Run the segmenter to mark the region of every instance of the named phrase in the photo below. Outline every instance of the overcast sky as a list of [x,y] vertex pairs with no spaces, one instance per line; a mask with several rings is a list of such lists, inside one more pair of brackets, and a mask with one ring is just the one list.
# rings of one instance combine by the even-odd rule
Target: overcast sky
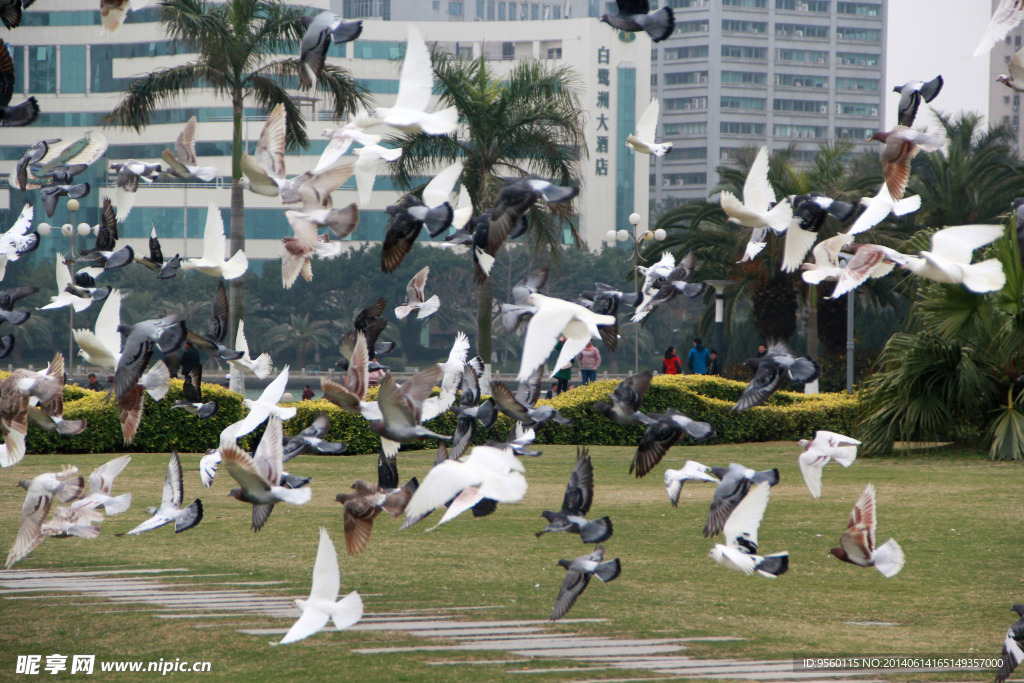
[[[988,124],[989,62],[987,57],[971,58],[991,15],[991,4],[985,0],[889,0],[886,91],[890,92],[886,104],[886,123],[888,129],[896,124],[898,95],[891,92],[892,87],[914,79],[929,80],[940,74],[944,77],[943,90],[933,104],[942,112],[973,111],[981,113]],[[920,122],[933,123],[929,117]]]

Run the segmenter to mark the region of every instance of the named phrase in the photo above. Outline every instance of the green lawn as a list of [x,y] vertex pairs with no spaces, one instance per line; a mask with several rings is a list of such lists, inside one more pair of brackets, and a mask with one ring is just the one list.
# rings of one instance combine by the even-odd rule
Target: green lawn
[[[611,515],[616,533],[606,544],[608,557],[621,557],[623,574],[612,584],[592,583],[568,617],[605,617],[606,623],[557,626],[567,632],[623,637],[739,636],[742,642],[690,644],[687,654],[715,659],[884,654],[997,657],[1014,602],[1022,602],[1020,464],[989,462],[981,453],[945,450],[858,461],[849,470],[830,464],[824,472],[822,499],[812,499],[799,473],[796,444],[769,444],[678,447],[643,481],[627,475],[632,449],[593,447],[597,490],[591,516]],[[466,618],[545,619],[565,573],[555,562],[587,552],[576,535],[533,536],[544,524],[540,511],[558,507],[576,450],[548,446],[541,458],[525,460],[530,489],[525,500],[479,520],[466,515],[428,534],[429,521],[397,534],[398,522],[382,514],[366,554],[352,559],[345,555],[340,507],[333,498],[356,478],[376,479],[376,456],[337,458],[305,456],[289,463],[292,473],[313,477],[313,500],[303,507],[279,505],[260,534],[249,531],[250,507],[227,496],[235,482],[222,470],[210,490],[203,489],[197,473],[198,455],[184,455],[186,500],[202,497],[206,515],[200,526],[177,536],[167,527],[135,537],[116,537],[144,520],[146,505],[158,505],[167,456],[138,454],[118,481],[114,493],[133,491],[133,508],[105,522],[98,540],[49,539],[15,567],[25,569],[189,568],[195,574],[228,573],[239,577],[193,581],[286,581],[266,592],[304,598],[308,591],[319,526],[326,525],[340,552],[343,593],[354,589],[363,594],[367,612],[474,605],[495,606]],[[103,658],[210,660],[219,677],[261,679],[292,677],[357,680],[524,680],[496,666],[424,666],[439,659],[502,659],[505,653],[411,653],[376,656],[348,654],[351,648],[423,644],[423,639],[388,632],[321,633],[291,647],[270,647],[271,638],[240,635],[236,628],[287,627],[291,623],[242,614],[226,620],[160,620],[149,611],[100,615],[111,603],[75,596],[62,601],[12,600],[0,595],[0,679],[12,674],[17,654],[91,653]],[[759,469],[779,467],[783,479],[773,492],[760,533],[762,552],[790,551],[790,571],[776,581],[726,571],[706,556],[714,542],[700,535],[714,485],[686,484],[678,511],[669,505],[661,479],[666,465],[678,468],[687,458],[718,466],[734,461]],[[907,555],[903,573],[887,581],[875,570],[851,566],[827,555],[840,536],[854,503],[869,481],[878,489],[878,543],[895,536]],[[0,542],[5,553],[15,534],[24,494],[16,480],[75,463],[85,475],[109,456],[28,456],[17,466],[0,472]],[[434,454],[421,451],[400,455],[401,477],[424,476]],[[993,672],[956,674],[958,680],[990,680]],[[556,660],[538,660],[534,667],[569,666]],[[846,622],[891,622],[896,626],[860,626]],[[528,680],[557,680],[561,675],[530,675]],[[921,680],[950,680],[946,673]]]

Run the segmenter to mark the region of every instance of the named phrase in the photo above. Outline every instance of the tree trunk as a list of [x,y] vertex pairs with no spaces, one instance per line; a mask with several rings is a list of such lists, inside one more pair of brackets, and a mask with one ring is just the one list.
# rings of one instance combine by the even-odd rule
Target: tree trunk
[[[243,103],[240,96],[233,98],[233,146],[229,258],[240,250],[245,250],[244,196],[240,180],[242,176],[241,165],[241,155],[243,150],[242,127]],[[238,323],[244,316],[245,289],[244,276],[229,281],[229,343],[233,348],[237,335]],[[244,395],[244,377],[241,371],[232,372],[229,386],[232,391]]]
[[807,355],[812,358],[817,359],[819,355],[818,305],[818,287],[815,285],[808,285],[808,310],[807,333]]
[[490,364],[492,360],[492,346],[491,333],[493,286],[492,280],[489,276],[485,281],[478,286],[477,335],[477,352],[486,364]]

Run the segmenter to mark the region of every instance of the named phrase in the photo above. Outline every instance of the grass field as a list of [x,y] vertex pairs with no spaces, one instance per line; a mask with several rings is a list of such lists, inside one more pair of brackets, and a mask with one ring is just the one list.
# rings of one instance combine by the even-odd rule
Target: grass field
[[[690,644],[687,655],[716,658],[768,658],[883,654],[997,657],[1014,602],[1024,602],[1021,542],[1020,464],[989,462],[983,454],[954,449],[902,453],[899,457],[858,461],[850,468],[826,467],[821,500],[810,497],[800,475],[795,444],[678,447],[643,481],[628,476],[630,448],[593,447],[596,487],[592,518],[610,514],[616,533],[606,544],[608,557],[621,557],[623,574],[612,584],[592,583],[568,617],[606,617],[609,622],[556,627],[571,632],[620,637],[738,636],[739,642]],[[115,537],[146,519],[145,507],[159,502],[167,456],[136,454],[114,490],[134,492],[132,509],[105,522],[98,540],[50,539],[14,568],[67,570],[186,567],[196,574],[235,574],[239,581],[285,580],[266,592],[300,598],[308,594],[319,524],[327,527],[340,553],[343,594],[354,589],[363,594],[367,612],[489,604],[470,618],[543,619],[548,616],[565,572],[555,562],[589,551],[574,535],[533,536],[544,524],[540,511],[558,508],[576,450],[546,446],[542,457],[525,461],[530,490],[521,505],[503,505],[488,518],[462,517],[428,534],[430,520],[399,534],[397,520],[379,516],[367,553],[353,559],[344,554],[341,509],[333,498],[356,478],[375,480],[376,456],[333,458],[305,456],[288,464],[292,473],[313,477],[313,500],[302,508],[279,505],[259,534],[249,531],[249,506],[226,496],[234,481],[222,470],[209,491],[199,484],[197,455],[184,455],[186,500],[202,497],[206,514],[200,526],[176,536],[168,527],[133,537]],[[501,653],[419,653],[355,655],[351,648],[423,644],[423,639],[387,632],[322,633],[289,647],[270,647],[270,638],[238,634],[237,628],[288,627],[289,622],[245,615],[224,620],[160,620],[149,611],[99,615],[110,603],[76,596],[59,602],[2,598],[0,609],[0,679],[12,676],[16,654],[92,653],[101,658],[212,660],[214,676],[239,679],[449,680],[525,680],[494,666],[424,666],[435,659],[501,659]],[[735,461],[759,469],[779,467],[783,480],[773,490],[760,535],[762,552],[790,551],[790,572],[775,581],[726,571],[706,556],[714,542],[700,535],[714,485],[686,484],[678,510],[671,509],[661,481],[665,465],[678,468],[687,458],[718,466]],[[869,481],[878,489],[878,543],[895,536],[907,555],[903,573],[888,581],[875,570],[851,566],[827,555],[840,536],[854,502]],[[109,456],[29,456],[19,466],[0,472],[0,542],[6,552],[15,535],[24,494],[15,482],[72,462],[86,475]],[[423,451],[400,455],[401,478],[425,475],[434,454]],[[992,672],[957,673],[955,680],[992,680]],[[536,674],[527,680],[565,680],[566,674]],[[950,674],[915,676],[919,680],[951,680]],[[887,622],[890,626],[852,625],[848,622]]]

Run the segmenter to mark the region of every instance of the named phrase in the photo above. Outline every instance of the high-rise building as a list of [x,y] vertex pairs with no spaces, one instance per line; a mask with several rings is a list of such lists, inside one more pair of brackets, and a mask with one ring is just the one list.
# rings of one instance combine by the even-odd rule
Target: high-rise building
[[707,196],[717,184],[716,166],[726,163],[740,147],[766,145],[774,151],[794,144],[798,161],[811,162],[821,144],[831,140],[851,140],[859,152],[867,146],[866,138],[884,122],[885,87],[886,0],[668,0],[678,21],[674,35],[652,47],[654,91],[661,100],[663,138],[674,143],[674,150],[651,165],[651,199],[659,208]]
[[[1002,124],[1013,130],[1016,136],[1016,145],[1018,150],[1024,150],[1024,129],[1021,125],[1021,115],[1022,93],[996,81],[999,76],[1009,74],[1009,62],[1016,51],[1021,49],[1024,36],[1024,26],[1017,26],[1004,39],[993,46],[989,56],[989,121],[992,126]],[[999,0],[992,0],[992,8],[993,12],[999,4]],[[1019,87],[1024,87],[1024,83],[1019,83]]]

